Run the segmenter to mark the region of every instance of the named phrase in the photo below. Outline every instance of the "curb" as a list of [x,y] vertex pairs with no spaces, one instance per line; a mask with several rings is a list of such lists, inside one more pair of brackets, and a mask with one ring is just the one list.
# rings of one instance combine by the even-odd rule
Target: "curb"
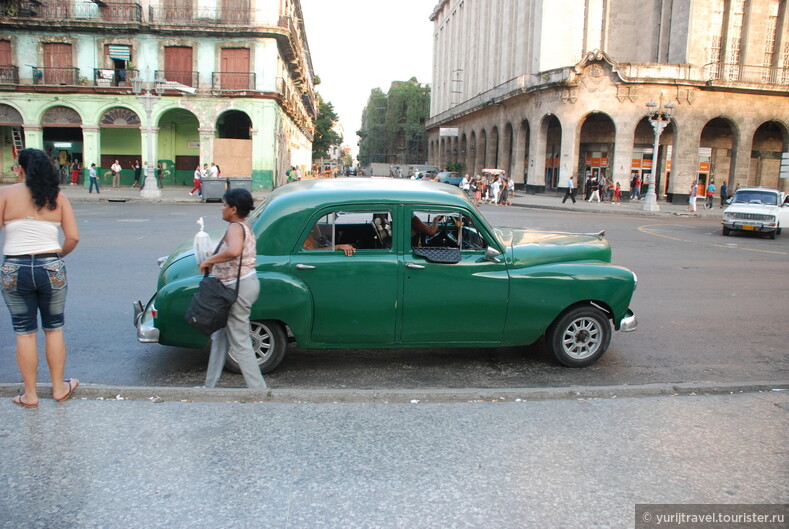
[[[397,389],[362,390],[306,389],[272,389],[262,392],[245,389],[186,387],[109,386],[86,384],[80,384],[73,400],[137,401],[226,402],[313,403],[448,403],[604,399],[656,397],[661,396],[696,396],[752,393],[776,391],[789,391],[789,381],[758,381],[751,382],[714,383],[710,382],[664,383],[633,385],[591,386],[539,388]],[[0,384],[0,397],[13,397],[21,391],[20,384]],[[51,393],[51,385],[38,385],[42,397]]]

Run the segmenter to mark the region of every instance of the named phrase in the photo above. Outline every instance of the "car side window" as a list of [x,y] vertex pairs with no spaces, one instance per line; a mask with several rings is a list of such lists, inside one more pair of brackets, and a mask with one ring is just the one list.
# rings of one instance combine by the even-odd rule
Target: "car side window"
[[418,210],[413,212],[411,220],[411,242],[412,248],[454,248],[462,250],[472,250],[485,249],[487,245],[484,237],[468,214],[461,212]]
[[392,215],[390,211],[384,210],[372,210],[368,211],[335,211],[321,217],[312,225],[303,242],[302,246],[303,250],[316,250],[331,251],[336,250],[345,245],[349,245],[358,250],[389,250],[392,246]]

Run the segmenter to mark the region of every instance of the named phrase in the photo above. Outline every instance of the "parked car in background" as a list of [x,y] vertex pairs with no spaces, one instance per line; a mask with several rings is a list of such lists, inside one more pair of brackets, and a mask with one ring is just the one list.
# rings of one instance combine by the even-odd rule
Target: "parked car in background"
[[[629,305],[638,281],[632,270],[611,264],[611,249],[603,234],[546,233],[512,228],[493,228],[460,189],[434,182],[415,182],[408,179],[381,179],[343,178],[300,181],[278,188],[247,219],[257,240],[256,272],[263,293],[251,309],[251,335],[262,372],[270,372],[283,360],[289,334],[301,348],[374,348],[491,347],[529,345],[543,336],[558,361],[565,366],[584,367],[598,360],[608,348],[614,330],[631,331],[638,325]],[[147,303],[136,302],[134,320],[139,341],[201,349],[208,340],[185,323],[184,316],[201,279],[190,239],[172,253],[160,266],[156,291]],[[337,245],[352,245],[356,251],[350,256],[336,249]],[[230,369],[238,370],[232,350],[226,363]]]
[[419,180],[434,180],[437,173],[436,171],[428,170],[423,171],[418,171],[413,174],[412,179]]
[[457,172],[448,172],[439,172],[435,179],[439,182],[459,186],[461,182],[463,177],[461,173]]
[[735,230],[765,233],[772,239],[782,232],[782,228],[789,225],[789,205],[786,194],[776,189],[763,187],[747,187],[738,189],[735,194],[727,203],[729,204],[724,211],[722,223],[722,233],[725,237]]

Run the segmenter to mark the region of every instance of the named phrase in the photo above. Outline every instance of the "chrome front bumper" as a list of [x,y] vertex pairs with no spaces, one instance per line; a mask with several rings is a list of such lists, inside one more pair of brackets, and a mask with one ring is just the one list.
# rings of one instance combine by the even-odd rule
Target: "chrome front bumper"
[[633,331],[637,329],[638,323],[635,315],[632,310],[628,309],[627,313],[622,319],[619,324],[619,331],[624,332],[629,332]]
[[141,301],[133,302],[134,312],[134,325],[137,330],[137,338],[140,343],[159,343],[159,330],[153,324],[153,317],[151,310],[155,296],[153,297],[144,308]]

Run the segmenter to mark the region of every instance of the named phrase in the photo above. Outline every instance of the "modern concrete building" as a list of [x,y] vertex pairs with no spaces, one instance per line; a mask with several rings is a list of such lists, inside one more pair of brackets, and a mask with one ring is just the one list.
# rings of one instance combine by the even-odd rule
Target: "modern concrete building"
[[[106,170],[116,158],[124,168],[122,183],[131,184],[133,161],[157,160],[163,164],[163,178],[166,184],[190,184],[196,164],[217,162],[224,176],[252,177],[253,188],[272,188],[283,182],[285,169],[293,164],[310,169],[313,123],[316,113],[312,66],[299,0],[5,0],[0,6],[0,171],[9,177],[18,149],[24,146],[44,149],[62,160],[78,159],[87,166],[93,162]],[[146,92],[152,105],[146,110]]]
[[[430,162],[439,166],[454,160],[464,161],[470,173],[479,173],[484,166],[502,168],[531,191],[540,192],[566,187],[568,178],[600,173],[620,183],[626,195],[634,173],[650,179],[657,164],[657,197],[684,201],[693,182],[777,186],[789,191],[788,179],[779,179],[781,156],[789,150],[789,11],[786,0],[462,0],[442,0],[434,7],[433,91],[428,125]],[[650,121],[650,115],[664,122],[662,134],[656,135]]]

